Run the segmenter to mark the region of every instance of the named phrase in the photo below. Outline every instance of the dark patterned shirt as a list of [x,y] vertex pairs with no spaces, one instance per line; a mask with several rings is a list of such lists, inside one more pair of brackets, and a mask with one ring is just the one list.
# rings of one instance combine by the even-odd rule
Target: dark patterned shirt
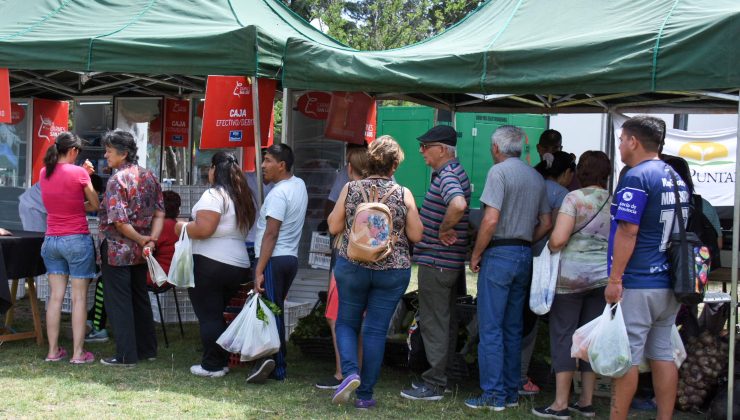
[[98,215],[100,223],[99,231],[100,240],[107,240],[107,263],[112,266],[119,266],[143,264],[145,260],[142,256],[142,247],[134,241],[123,236],[115,227],[116,222],[130,224],[140,234],[145,236],[150,235],[152,222],[156,210],[164,211],[163,199],[160,185],[153,172],[137,165],[127,163],[120,167],[118,171],[109,178]]
[[[366,268],[376,270],[401,269],[410,268],[409,243],[405,231],[407,210],[404,200],[404,189],[400,187],[384,202],[390,209],[392,216],[393,229],[398,238],[394,246],[393,251],[387,258],[377,262],[371,263],[351,261]],[[350,229],[352,225],[357,206],[363,202],[362,190],[369,191],[374,184],[378,190],[378,197],[382,197],[397,184],[391,180],[383,179],[366,179],[358,181],[348,182],[348,191],[345,203],[346,228],[343,234],[339,248],[339,255],[348,260],[347,251]]]

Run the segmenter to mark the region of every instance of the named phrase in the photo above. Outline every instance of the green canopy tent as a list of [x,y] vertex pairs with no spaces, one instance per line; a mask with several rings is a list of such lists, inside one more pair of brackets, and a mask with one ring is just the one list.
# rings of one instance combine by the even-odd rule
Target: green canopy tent
[[[365,91],[375,93],[377,98],[405,99],[455,111],[560,113],[571,112],[667,112],[674,113],[717,112],[734,113],[739,111],[740,64],[740,3],[736,0],[616,0],[607,2],[586,0],[539,1],[534,0],[489,0],[459,23],[437,36],[407,47],[377,52],[361,51],[292,38],[288,40],[283,69],[283,87],[299,89]],[[734,395],[734,354],[740,231],[740,183],[735,182],[730,333],[730,353],[728,395]],[[740,151],[738,147],[735,174],[740,173]],[[732,417],[733,399],[728,397],[728,416]]]

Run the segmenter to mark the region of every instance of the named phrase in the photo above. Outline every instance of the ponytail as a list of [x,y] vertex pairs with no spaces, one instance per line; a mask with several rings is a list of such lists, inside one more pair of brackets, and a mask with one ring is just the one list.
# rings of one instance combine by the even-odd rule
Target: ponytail
[[47,150],[43,160],[46,170],[46,179],[49,179],[53,173],[59,158],[59,154],[58,149],[56,143],[53,143]]
[[47,150],[43,160],[46,170],[46,179],[49,179],[53,173],[60,157],[67,154],[71,149],[76,148],[81,151],[82,145],[81,139],[75,135],[69,132],[63,132],[57,136],[54,143]]

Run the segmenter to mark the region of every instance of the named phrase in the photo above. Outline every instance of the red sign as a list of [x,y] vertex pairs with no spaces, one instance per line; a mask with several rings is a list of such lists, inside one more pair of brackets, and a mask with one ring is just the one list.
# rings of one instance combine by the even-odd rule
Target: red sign
[[[206,90],[206,96],[201,135],[201,149],[217,148],[254,147],[254,127],[252,93],[252,79],[242,76],[208,76]],[[263,147],[267,146],[269,139],[271,117],[276,85],[276,81],[271,79],[258,79],[261,143]]]
[[375,139],[376,127],[376,116],[377,112],[375,101],[371,96],[360,92],[333,92],[332,98],[324,133],[326,138],[361,144],[365,141],[370,142]]
[[40,99],[33,99],[33,141],[31,153],[33,165],[32,168],[32,184],[37,182],[41,168],[43,167],[43,159],[49,146],[54,144],[56,137],[63,132],[68,130],[69,116],[69,103],[65,101],[61,101]]
[[[256,170],[256,155],[254,147],[243,147],[242,166],[242,170],[245,172],[252,172]],[[268,136],[268,142],[265,146],[263,143],[263,147],[266,147],[272,145],[274,140],[274,108],[271,114],[270,125]]]
[[297,104],[297,110],[309,118],[320,120],[326,120],[328,116],[332,95],[325,92],[308,92],[299,97]]
[[0,123],[11,123],[12,120],[11,115],[10,89],[9,80],[9,73],[8,69],[4,68],[0,68]]
[[24,120],[25,116],[25,108],[20,105],[16,103],[11,103],[11,120],[10,124],[15,125],[19,123]]
[[187,100],[179,100],[166,98],[164,104],[165,108],[164,119],[164,142],[165,146],[180,147],[188,147],[189,143],[189,133],[190,129],[189,118],[189,106],[190,102]]

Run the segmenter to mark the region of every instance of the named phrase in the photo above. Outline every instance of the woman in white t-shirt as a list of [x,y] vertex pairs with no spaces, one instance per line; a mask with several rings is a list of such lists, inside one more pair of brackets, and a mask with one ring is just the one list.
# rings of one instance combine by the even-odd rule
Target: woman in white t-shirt
[[213,156],[208,175],[211,186],[192,208],[192,222],[179,222],[175,229],[178,236],[184,226],[192,242],[194,265],[195,287],[189,289],[189,296],[199,321],[203,353],[201,363],[191,367],[191,373],[198,376],[213,377],[223,377],[228,371],[228,353],[215,342],[227,327],[222,316],[227,303],[235,294],[240,285],[250,280],[250,263],[245,242],[248,231],[254,222],[255,210],[253,198],[243,173],[233,155],[225,152],[218,152]]

